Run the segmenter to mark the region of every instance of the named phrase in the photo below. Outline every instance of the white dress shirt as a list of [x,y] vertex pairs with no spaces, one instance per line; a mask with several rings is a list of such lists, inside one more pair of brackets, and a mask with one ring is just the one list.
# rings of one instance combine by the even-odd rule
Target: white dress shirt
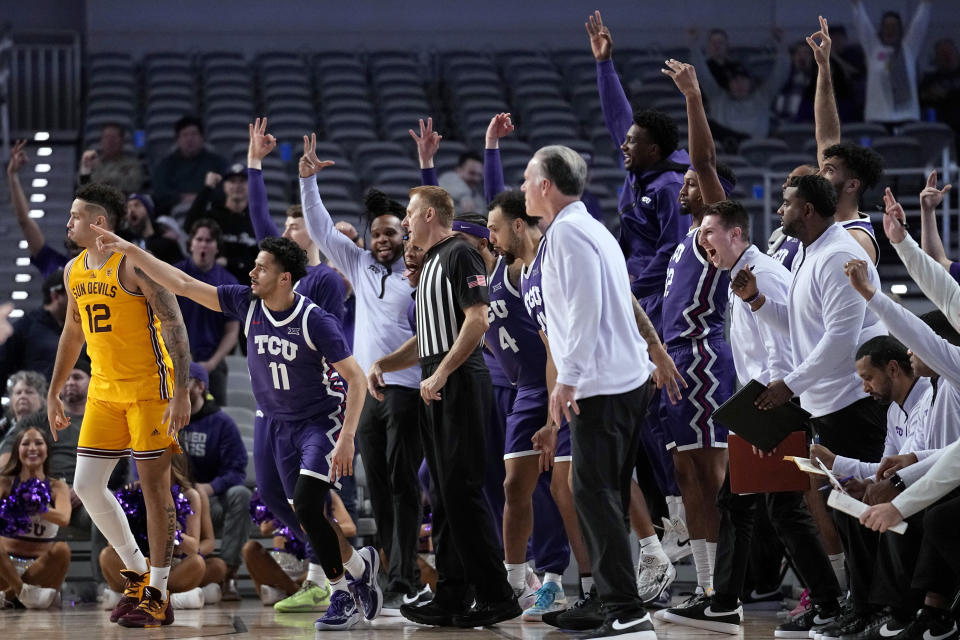
[[925,253],[917,242],[909,234],[900,243],[891,243],[906,267],[910,276],[918,285],[925,296],[944,314],[955,330],[960,331],[960,285],[941,264]]
[[879,289],[880,281],[876,269],[863,249],[842,226],[833,223],[810,245],[801,248],[792,265],[793,278],[786,305],[768,299],[756,312],[762,319],[789,335],[794,369],[784,379],[785,384],[801,398],[801,405],[815,418],[836,412],[866,397],[861,381],[855,370],[855,355],[858,347],[871,338],[887,332],[873,313],[867,310],[864,298],[852,288],[844,271],[845,263],[853,259],[866,260],[870,282]]
[[[787,336],[762,320],[752,312],[748,304],[731,292],[729,296],[730,304],[729,339],[739,384],[743,386],[753,379],[765,385],[771,381],[783,378],[792,368],[791,347]],[[791,273],[780,263],[761,251],[755,245],[750,245],[730,270],[731,279],[742,269],[749,266],[757,280],[758,289],[763,292],[766,298],[781,304],[786,304],[791,280]]]
[[550,324],[550,350],[557,369],[557,383],[575,386],[577,399],[628,392],[639,387],[647,381],[654,368],[648,357],[646,343],[639,334],[633,311],[629,277],[621,248],[610,232],[590,215],[582,202],[576,201],[563,208],[546,230],[542,272],[542,284],[545,312]]

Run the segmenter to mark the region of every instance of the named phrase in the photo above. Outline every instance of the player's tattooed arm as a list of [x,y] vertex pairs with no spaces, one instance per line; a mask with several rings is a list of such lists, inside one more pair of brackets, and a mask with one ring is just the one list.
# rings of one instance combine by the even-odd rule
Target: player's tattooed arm
[[649,346],[661,344],[660,338],[657,332],[649,318],[637,300],[636,297],[632,296],[632,301],[635,318],[640,335]]

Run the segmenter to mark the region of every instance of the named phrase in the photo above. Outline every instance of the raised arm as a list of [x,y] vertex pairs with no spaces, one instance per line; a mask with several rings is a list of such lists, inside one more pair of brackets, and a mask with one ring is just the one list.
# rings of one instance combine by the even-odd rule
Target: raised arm
[[[131,265],[139,269],[151,280],[153,284],[147,283],[148,287],[161,287],[168,293],[189,298],[201,305],[215,311],[221,311],[217,288],[213,286],[195,279],[173,266],[161,261],[145,250],[121,238],[111,231],[92,225],[90,226],[101,236],[96,240],[100,249],[107,252],[112,251],[124,254]],[[189,367],[189,349],[186,363]],[[177,304],[174,297],[173,304]],[[182,316],[179,323],[182,325]]]
[[492,117],[486,133],[484,159],[484,189],[487,202],[492,202],[495,197],[505,189],[502,164],[499,149],[499,139],[513,132],[515,128],[512,122],[510,113],[500,113]]
[[76,300],[69,286],[69,274],[73,264],[71,259],[64,271],[64,285],[68,298],[68,304],[58,346],[53,372],[51,376],[47,400],[47,412],[49,424],[54,441],[58,439],[57,432],[70,426],[70,418],[66,416],[59,395],[78,359],[85,341],[81,323],[81,317]]
[[788,48],[783,40],[782,28],[777,27],[773,29],[773,38],[776,48],[774,63],[772,68],[768,75],[759,86],[758,90],[767,97],[768,103],[773,102],[785,83],[789,74],[791,66],[791,60]]
[[432,118],[429,116],[425,124],[422,118],[418,121],[420,132],[419,137],[413,129],[407,130],[416,143],[418,152],[418,156],[421,172],[421,181],[423,185],[438,186],[438,178],[434,163],[434,158],[438,150],[442,135],[433,130]]
[[39,226],[29,215],[29,205],[19,178],[19,172],[28,161],[28,157],[25,151],[27,140],[18,140],[11,151],[10,161],[7,166],[7,173],[11,198],[17,222],[27,242],[28,250],[31,256],[35,256],[46,243],[45,237]]
[[357,282],[360,258],[365,252],[336,228],[333,219],[322,203],[315,175],[324,168],[333,165],[333,161],[320,161],[316,154],[316,133],[309,138],[304,135],[304,153],[299,162],[300,188],[304,220],[309,235],[316,245],[351,282]]
[[824,17],[819,16],[820,30],[807,37],[806,42],[811,47],[818,69],[815,97],[814,101],[815,133],[817,144],[817,152],[818,164],[822,166],[824,150],[841,141],[841,127],[835,98],[830,61],[830,57],[832,42],[830,38],[828,22]]
[[270,213],[266,189],[262,172],[262,159],[276,147],[277,141],[273,135],[266,133],[267,118],[256,118],[255,123],[249,125],[248,168],[247,172],[248,180],[248,199],[250,215],[256,238],[258,243],[268,237],[278,237],[282,234],[275,224]]
[[615,70],[612,59],[612,37],[608,28],[604,25],[599,11],[596,11],[585,24],[593,54],[597,63],[597,75],[599,95],[605,124],[615,144],[621,146],[632,123],[632,109]]
[[[699,84],[695,68],[691,65],[673,59],[666,61],[667,68],[660,71],[672,78],[686,100],[687,106],[689,149],[692,167],[697,174],[701,195],[705,204],[711,204],[726,200],[726,196],[716,171],[716,154],[715,143],[708,122],[703,103]],[[711,75],[708,68],[706,74]]]
[[698,42],[695,37],[690,37],[690,60],[692,65],[702,70],[706,70],[698,79],[702,91],[707,95],[708,99],[721,94],[725,89],[718,84],[715,77],[709,68],[708,63]]
[[872,57],[872,52],[882,45],[881,44],[873,23],[872,23],[863,3],[861,0],[852,0],[853,10],[854,25],[857,38],[863,49],[868,59]]
[[903,41],[903,46],[919,57],[929,26],[931,15],[931,4],[930,0],[922,0],[916,9]]
[[938,231],[936,217],[936,209],[941,203],[945,195],[952,188],[950,184],[945,185],[942,189],[937,189],[937,173],[935,169],[929,176],[925,187],[920,194],[921,228],[921,245],[924,252],[949,271],[953,262],[947,257]]

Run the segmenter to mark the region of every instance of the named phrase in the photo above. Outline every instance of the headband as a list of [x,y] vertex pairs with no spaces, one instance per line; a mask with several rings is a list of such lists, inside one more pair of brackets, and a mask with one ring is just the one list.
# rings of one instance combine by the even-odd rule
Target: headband
[[466,233],[475,237],[489,240],[490,234],[489,229],[478,224],[460,220],[454,220],[452,228],[455,231]]

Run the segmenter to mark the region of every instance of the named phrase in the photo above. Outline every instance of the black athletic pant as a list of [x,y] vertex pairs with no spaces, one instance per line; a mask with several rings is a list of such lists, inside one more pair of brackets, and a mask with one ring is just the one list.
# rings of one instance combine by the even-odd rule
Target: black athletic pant
[[923,537],[923,522],[924,516],[922,512],[907,519],[907,530],[903,535],[889,531],[879,535],[879,540],[874,579],[870,593],[870,602],[876,606],[892,608],[900,620],[909,620],[923,604],[924,593],[909,587],[915,571]]
[[[864,398],[836,412],[811,419],[811,426],[815,435],[820,436],[820,442],[834,453],[867,462],[879,462],[882,456],[886,434],[886,417],[884,407],[871,398]],[[879,534],[862,526],[859,520],[833,509],[832,515],[844,548],[851,596],[856,610],[862,612],[871,608],[869,602],[871,586],[874,580]]]
[[383,548],[387,561],[387,590],[408,594],[417,592],[421,586],[417,559],[418,541],[421,522],[421,490],[417,474],[423,455],[420,435],[418,407],[421,403],[419,390],[389,384],[383,391],[384,399],[380,402],[368,394],[365,401],[358,428],[357,440],[362,458],[375,519],[379,544]]
[[639,442],[637,433],[648,399],[648,386],[644,385],[631,391],[615,395],[595,396],[578,400],[580,413],[572,415],[571,427],[573,466],[573,491],[578,520],[591,557],[593,578],[608,616],[643,612],[642,603],[638,595],[628,534],[630,485]]
[[918,515],[923,516],[923,535],[918,559],[911,586],[922,593],[933,593],[949,599],[953,597],[960,582],[960,506],[960,495],[956,490]]
[[736,607],[747,572],[758,508],[765,510],[776,533],[790,557],[801,581],[809,588],[813,603],[835,604],[841,592],[829,560],[822,546],[817,529],[803,501],[803,494],[798,492],[785,492],[741,495],[730,492],[729,468],[718,496],[718,505],[721,517],[714,575],[715,598],[718,604],[731,609]]
[[[440,391],[441,400],[420,404],[420,425],[424,451],[431,478],[431,503],[433,511],[433,536],[438,577],[435,601],[443,608],[454,613],[466,610],[474,594],[478,603],[502,602],[513,597],[513,592],[507,581],[499,545],[482,491],[486,462],[484,432],[492,400],[490,375],[482,360],[472,356],[451,374]],[[433,374],[440,359],[435,364],[421,363],[422,375],[425,380]]]

